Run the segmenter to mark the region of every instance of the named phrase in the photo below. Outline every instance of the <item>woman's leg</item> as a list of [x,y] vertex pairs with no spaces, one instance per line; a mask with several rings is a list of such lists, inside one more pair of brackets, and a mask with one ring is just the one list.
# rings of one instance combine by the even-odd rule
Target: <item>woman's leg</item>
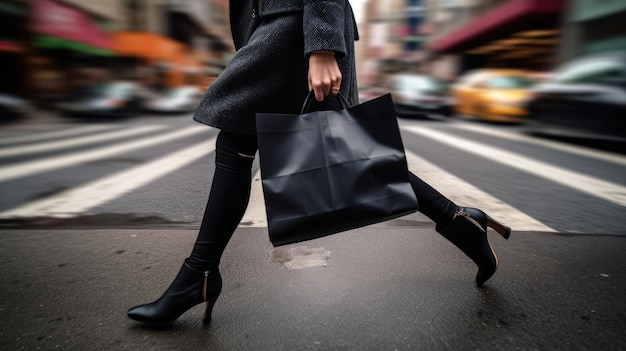
[[210,270],[218,267],[221,256],[227,244],[243,216],[248,205],[251,187],[251,169],[257,149],[257,141],[256,136],[230,133],[221,131],[217,138],[215,163],[216,167],[208,200],[197,238],[191,254],[187,262],[192,268],[200,270]]
[[411,172],[409,172],[409,180],[414,192],[415,192],[419,206],[419,211],[427,216],[435,222],[438,232],[442,228],[446,227],[454,217],[458,209],[457,205],[415,175]]
[[433,220],[436,224],[436,230],[468,256],[479,268],[476,278],[476,283],[480,286],[494,274],[498,265],[498,260],[487,238],[487,226],[491,227],[504,237],[508,239],[511,229],[499,223],[478,209],[472,208],[459,207],[436,190],[409,171],[409,180],[418,200],[419,211]]
[[159,324],[171,323],[190,308],[203,302],[207,302],[204,320],[205,323],[210,321],[212,309],[221,291],[222,281],[218,266],[223,251],[245,212],[249,199],[251,184],[251,168],[257,148],[256,143],[256,136],[240,135],[221,131],[217,139],[215,163],[216,167],[208,201],[198,236],[190,257],[186,259],[175,279],[159,299],[154,302],[133,307],[128,312],[128,317],[139,322]]

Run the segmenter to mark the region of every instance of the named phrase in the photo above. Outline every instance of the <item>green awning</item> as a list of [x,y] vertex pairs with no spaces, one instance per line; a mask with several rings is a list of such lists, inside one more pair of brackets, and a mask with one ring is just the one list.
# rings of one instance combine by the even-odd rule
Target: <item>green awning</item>
[[113,56],[116,54],[112,51],[92,46],[82,43],[78,42],[50,36],[37,36],[35,39],[35,45],[39,47],[53,49],[63,49],[76,51],[93,55],[98,56]]

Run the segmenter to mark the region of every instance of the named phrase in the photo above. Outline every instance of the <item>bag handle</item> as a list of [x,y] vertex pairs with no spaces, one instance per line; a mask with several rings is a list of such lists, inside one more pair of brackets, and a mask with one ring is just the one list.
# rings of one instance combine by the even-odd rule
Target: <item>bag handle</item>
[[[314,98],[314,92],[312,89],[308,94],[303,104],[303,106],[300,114],[302,114],[306,113],[309,109]],[[348,109],[349,107],[348,103],[344,96],[339,91],[336,97],[339,101],[344,109]]]

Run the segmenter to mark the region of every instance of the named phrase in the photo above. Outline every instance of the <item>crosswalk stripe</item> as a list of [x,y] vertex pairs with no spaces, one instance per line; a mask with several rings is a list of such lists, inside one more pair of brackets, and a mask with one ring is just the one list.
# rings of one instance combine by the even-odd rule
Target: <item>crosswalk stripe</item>
[[262,188],[260,169],[253,176],[251,192],[249,204],[247,209],[240,224],[241,226],[250,227],[267,227],[266,211],[265,206]]
[[[21,218],[42,216],[71,217],[84,213],[90,209],[110,201],[149,183],[198,159],[215,149],[215,137],[208,141],[176,152],[143,165],[96,180],[46,199],[37,200],[0,213],[0,218]],[[476,206],[516,230],[527,231],[542,231],[551,232],[555,230],[455,176],[443,170],[426,160],[407,150],[407,159],[410,169],[425,181],[461,206]],[[478,143],[426,128],[417,128],[409,126],[402,128],[409,131],[462,149],[527,172],[529,167],[541,177],[552,179],[549,175],[553,172],[560,172],[560,177],[579,177],[576,182],[568,181],[566,185],[574,187],[580,191],[580,184],[587,186],[592,185],[606,193],[606,188],[619,186],[581,175],[538,162],[510,152],[503,151]],[[91,151],[74,153],[59,157],[0,168],[0,181],[68,166],[88,160],[105,157],[172,140],[204,131],[205,128],[194,126],[177,132],[106,147]],[[259,169],[254,175],[250,203],[240,225],[251,227],[267,227],[266,216]],[[144,131],[157,130],[149,128],[140,128]]]
[[14,164],[0,168],[0,181],[4,181],[32,175],[48,171],[76,165],[84,162],[99,159],[118,154],[120,154],[166,142],[203,132],[206,133],[209,129],[202,126],[193,126],[177,131],[157,136],[113,145],[109,145],[93,150],[77,152],[60,156],[23,162]]
[[59,137],[66,137],[99,131],[114,128],[114,125],[93,125],[89,126],[85,126],[68,129],[58,130],[33,134],[28,134],[9,137],[3,136],[0,140],[0,145],[4,145],[24,142],[37,141],[41,141]]
[[611,202],[622,206],[626,206],[626,188],[618,184],[575,172],[534,160],[518,154],[448,134],[440,132],[430,128],[410,126],[405,126],[402,128],[408,131],[434,140],[493,161],[554,182]]
[[0,218],[25,218],[42,216],[46,217],[67,218],[78,216],[95,207],[101,205],[143,186],[163,176],[187,165],[204,156],[215,149],[216,137],[212,139],[170,154],[143,165],[119,172],[113,175],[98,179],[56,195],[50,198],[34,201],[10,210],[0,212]]
[[520,141],[549,148],[556,150],[563,151],[573,154],[613,163],[620,165],[626,165],[626,156],[616,154],[572,145],[565,144],[511,132],[489,128],[483,126],[463,124],[465,125],[455,125],[455,127],[479,133],[509,140]]
[[108,141],[136,135],[145,134],[154,131],[166,128],[166,126],[140,126],[130,129],[109,132],[95,135],[91,135],[62,140],[40,143],[8,148],[4,149],[0,149],[0,157],[4,157],[17,156],[31,153],[55,151],[56,150],[95,143],[104,141]]
[[[554,232],[555,230],[498,199],[455,176],[445,171],[426,160],[407,150],[406,152],[409,169],[413,170],[415,174],[460,206],[474,206],[480,208],[491,216],[510,226],[515,230],[524,231],[533,231]],[[241,222],[241,226],[252,227],[266,227],[267,223],[260,171],[254,174],[249,206]]]
[[423,158],[418,156],[414,153],[407,150],[406,153],[408,166],[411,171],[435,189],[458,205],[463,206],[480,208],[494,218],[509,226],[514,230],[519,231],[535,231],[554,232],[555,230],[549,227],[502,201],[457,177],[445,171]]

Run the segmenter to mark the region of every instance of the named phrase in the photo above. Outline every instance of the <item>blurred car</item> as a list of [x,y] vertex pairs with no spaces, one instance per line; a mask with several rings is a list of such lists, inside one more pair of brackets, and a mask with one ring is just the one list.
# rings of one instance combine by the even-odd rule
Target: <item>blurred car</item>
[[531,73],[521,70],[491,69],[482,69],[472,71],[460,78],[458,82],[451,88],[451,93],[455,100],[455,112],[463,117],[473,117],[494,122],[520,122],[527,114],[526,103],[530,96],[530,89],[535,82]]
[[27,101],[17,97],[13,95],[8,94],[0,93],[0,123],[4,122],[13,121],[26,117],[27,117],[30,112],[32,112],[32,105]]
[[78,93],[74,93],[70,95],[57,105],[60,110],[69,116],[83,117],[128,117],[136,114],[140,111],[141,105],[141,88],[136,84],[131,82],[121,81],[110,82],[97,84],[90,87],[84,88]]
[[527,123],[529,131],[537,133],[557,135],[596,140],[612,140],[621,142],[626,141],[626,52],[602,54],[577,59],[558,67],[553,75],[533,89],[533,96],[527,105],[530,113]]
[[399,116],[423,116],[427,117],[433,114],[448,116],[450,115],[452,106],[451,99],[448,93],[446,84],[439,80],[431,76],[415,74],[400,74],[392,77],[389,84],[396,111]]
[[174,113],[191,112],[195,111],[202,97],[202,91],[198,88],[194,86],[183,86],[168,89],[164,94],[155,96],[149,99],[144,102],[144,109],[151,112],[170,113]]

